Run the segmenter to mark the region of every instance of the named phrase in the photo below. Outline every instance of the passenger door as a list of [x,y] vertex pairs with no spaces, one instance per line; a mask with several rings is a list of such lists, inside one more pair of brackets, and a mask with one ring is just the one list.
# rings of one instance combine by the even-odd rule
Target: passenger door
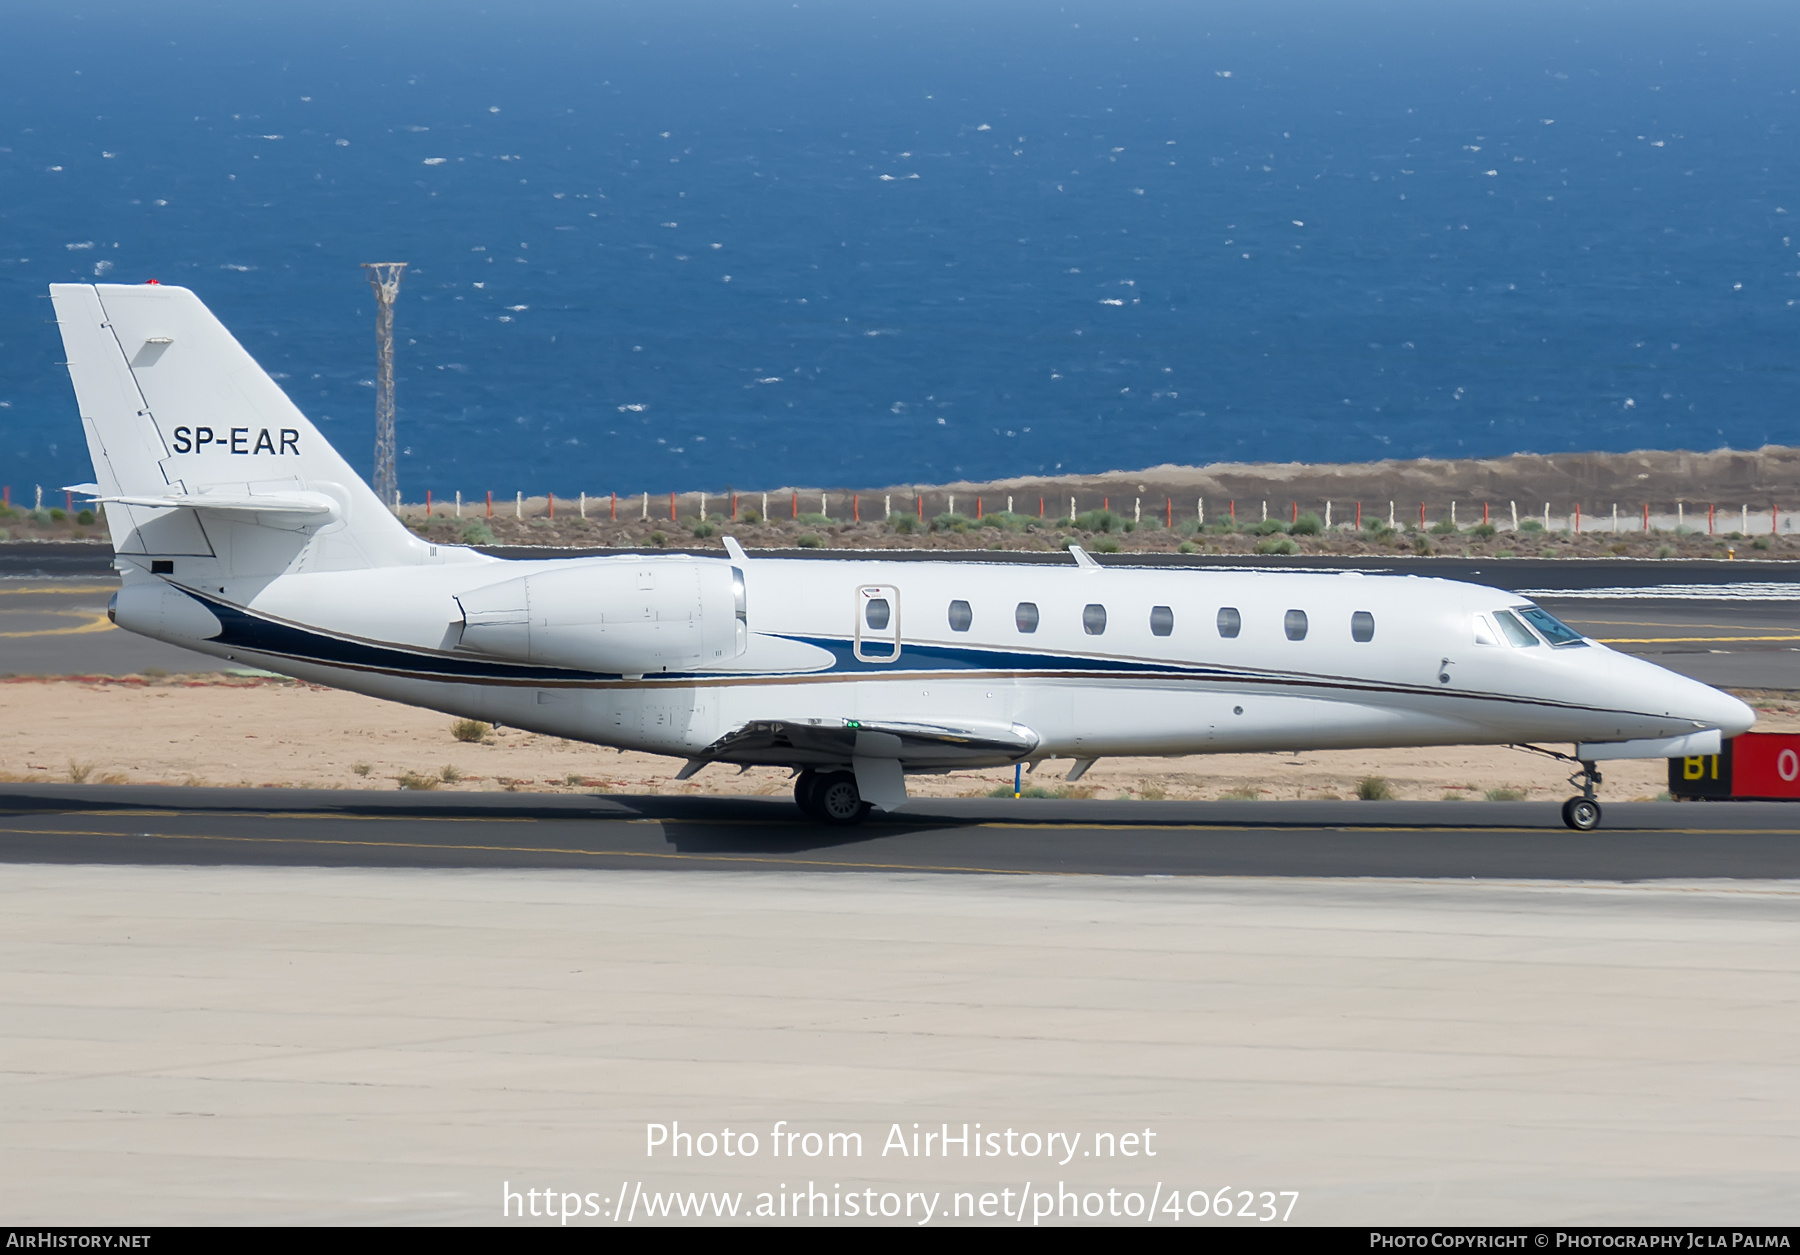
[[885,664],[896,662],[900,655],[900,599],[898,589],[890,585],[868,585],[857,588],[853,645],[854,656],[860,661]]

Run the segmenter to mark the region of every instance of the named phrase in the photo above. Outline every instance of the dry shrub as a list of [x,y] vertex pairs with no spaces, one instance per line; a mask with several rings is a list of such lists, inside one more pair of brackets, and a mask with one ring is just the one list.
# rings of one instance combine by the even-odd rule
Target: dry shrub
[[472,719],[459,719],[452,724],[451,733],[457,741],[467,743],[480,743],[491,733],[490,724]]

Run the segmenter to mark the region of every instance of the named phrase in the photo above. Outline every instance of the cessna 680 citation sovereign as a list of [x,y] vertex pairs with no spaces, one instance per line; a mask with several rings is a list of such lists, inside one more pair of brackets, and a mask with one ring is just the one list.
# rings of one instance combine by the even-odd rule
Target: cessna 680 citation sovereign
[[754,558],[728,539],[724,558],[663,554],[510,561],[418,538],[383,504],[191,291],[171,286],[53,285],[51,291],[98,482],[78,488],[104,503],[123,582],[110,611],[120,628],[320,684],[566,738],[686,758],[683,778],[711,763],[782,765],[797,770],[796,799],[809,816],[843,824],[906,802],[906,774],[1071,758],[1073,780],[1100,756],[1473,744],[1573,743],[1579,789],[1562,813],[1579,830],[1598,824],[1596,759],[1709,754],[1756,718],[1741,701],[1583,637],[1511,592],[1438,579],[1335,573],[1103,568],[1077,548],[1066,564]]

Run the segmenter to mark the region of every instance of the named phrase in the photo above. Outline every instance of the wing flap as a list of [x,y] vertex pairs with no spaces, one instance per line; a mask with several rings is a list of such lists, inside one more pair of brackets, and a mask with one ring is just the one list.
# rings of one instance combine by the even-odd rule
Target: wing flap
[[764,720],[748,722],[717,740],[698,757],[706,761],[724,761],[756,765],[847,765],[858,759],[892,759],[913,770],[1010,764],[1028,757],[1040,743],[1037,733],[1021,724],[972,724],[957,726],[927,722],[842,719],[837,721]]

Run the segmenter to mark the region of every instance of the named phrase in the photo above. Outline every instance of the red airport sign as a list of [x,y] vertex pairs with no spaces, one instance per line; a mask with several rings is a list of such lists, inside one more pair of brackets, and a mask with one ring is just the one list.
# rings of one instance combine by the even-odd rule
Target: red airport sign
[[1668,759],[1669,795],[1678,799],[1800,800],[1800,734],[1750,732],[1724,740],[1719,754]]

